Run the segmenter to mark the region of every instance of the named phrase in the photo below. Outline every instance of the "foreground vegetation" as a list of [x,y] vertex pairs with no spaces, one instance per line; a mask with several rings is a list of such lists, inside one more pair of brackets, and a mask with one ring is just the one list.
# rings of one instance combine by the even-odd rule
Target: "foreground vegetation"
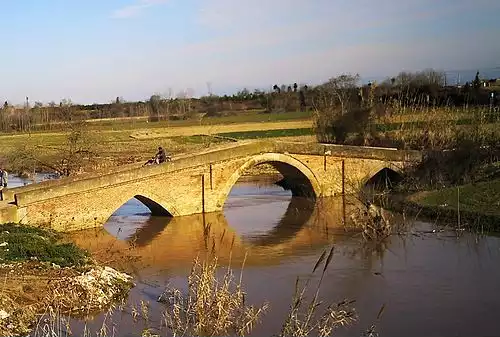
[[72,243],[60,243],[61,235],[55,232],[41,229],[13,224],[4,224],[0,226],[0,240],[2,247],[0,250],[0,261],[6,263],[32,261],[48,262],[49,265],[54,264],[64,267],[72,266],[81,267],[88,263],[88,254],[80,249]]
[[127,294],[129,289],[133,286],[129,276],[118,272],[110,268],[98,266],[90,258],[87,252],[79,248],[75,244],[64,241],[61,235],[48,230],[13,224],[2,224],[0,228],[0,275],[4,281],[0,294],[0,334],[4,336],[25,335],[33,329],[38,318],[45,313],[51,311],[56,311],[62,314],[83,315],[102,310]]
[[[162,322],[153,325],[148,303],[142,301],[139,308],[132,308],[132,316],[136,323],[143,323],[142,336],[244,336],[250,334],[267,310],[272,310],[272,303],[266,303],[256,306],[248,305],[242,281],[243,277],[244,262],[238,277],[234,272],[230,264],[225,268],[219,266],[216,255],[211,255],[206,260],[196,259],[193,264],[185,283],[182,288],[167,287],[157,301],[163,303]],[[356,312],[353,307],[354,301],[344,300],[337,302],[324,302],[320,300],[320,288],[327,269],[332,260],[334,251],[333,247],[329,250],[323,252],[312,269],[311,273],[303,279],[297,278],[295,292],[281,330],[275,336],[309,336],[313,334],[319,336],[332,336],[340,327],[347,327],[357,320]],[[53,312],[44,316],[44,320],[35,332],[35,336],[62,336],[67,334],[69,317]],[[98,331],[92,332],[85,328],[83,335],[105,337],[113,335],[112,318],[104,319],[102,326]],[[375,336],[376,325],[367,330],[367,335]],[[313,285],[317,275],[320,279]],[[125,311],[129,309],[122,306],[121,310]]]

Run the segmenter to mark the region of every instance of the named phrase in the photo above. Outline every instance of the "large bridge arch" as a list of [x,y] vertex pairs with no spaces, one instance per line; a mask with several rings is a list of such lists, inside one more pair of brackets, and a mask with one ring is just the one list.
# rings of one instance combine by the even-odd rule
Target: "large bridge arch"
[[267,153],[253,156],[237,169],[229,178],[218,194],[216,206],[219,210],[222,208],[230,192],[234,185],[247,170],[251,167],[266,163],[271,165],[283,175],[287,179],[291,181],[290,188],[294,195],[303,195],[318,198],[322,196],[321,186],[316,176],[305,164],[289,155],[278,153]]

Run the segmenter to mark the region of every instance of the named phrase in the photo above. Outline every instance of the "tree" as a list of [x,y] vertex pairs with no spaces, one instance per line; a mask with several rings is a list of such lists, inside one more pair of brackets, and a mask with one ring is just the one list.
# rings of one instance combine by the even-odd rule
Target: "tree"
[[472,83],[473,88],[478,89],[480,87],[481,81],[480,83],[479,71],[477,71],[475,77],[474,81]]
[[357,86],[360,78],[358,74],[354,75],[348,74],[343,74],[339,76],[332,78],[326,83],[323,86],[324,91],[325,89],[327,96],[329,93],[331,99],[335,99],[340,105],[341,110],[340,111],[342,115],[346,113],[348,109],[348,104],[357,93]]
[[150,118],[154,116],[157,121],[160,120],[161,97],[161,96],[157,94],[155,94],[151,96],[148,103],[149,103],[150,109]]
[[302,90],[300,90],[299,93],[299,97],[300,111],[304,111],[306,107],[306,103],[304,91]]
[[[62,123],[62,127],[65,133],[66,140],[60,148],[56,148],[54,152],[47,156],[47,149],[39,145],[28,142],[20,145],[9,154],[9,162],[14,171],[19,172],[31,172],[37,167],[44,167],[54,171],[64,176],[74,175],[87,169],[95,163],[94,160],[97,155],[96,146],[99,143],[95,133],[89,131],[87,122],[83,119],[76,119],[77,114],[66,111],[63,115],[67,117]],[[69,106],[64,109],[72,109],[75,107]]]

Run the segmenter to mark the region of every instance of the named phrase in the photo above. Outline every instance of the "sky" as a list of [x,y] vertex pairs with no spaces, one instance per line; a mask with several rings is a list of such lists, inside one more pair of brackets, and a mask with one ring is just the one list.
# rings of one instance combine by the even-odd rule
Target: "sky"
[[365,79],[392,76],[402,71],[414,71],[430,68],[447,70],[500,67],[500,0],[494,0],[184,0],[0,0],[1,7],[0,32],[0,100],[19,104],[27,97],[32,101],[50,102],[68,98],[77,103],[107,103],[119,96],[128,101],[148,99],[153,93],[172,97],[187,91],[196,96],[206,95],[209,89],[215,94],[231,93],[246,87],[268,89],[274,84],[317,84],[343,73],[358,73]]

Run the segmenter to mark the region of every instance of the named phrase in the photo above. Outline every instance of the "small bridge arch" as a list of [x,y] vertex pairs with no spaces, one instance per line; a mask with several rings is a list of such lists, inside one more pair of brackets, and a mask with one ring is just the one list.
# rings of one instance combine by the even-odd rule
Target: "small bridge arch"
[[164,195],[165,196],[160,196],[150,191],[145,191],[131,190],[130,193],[121,194],[119,197],[115,197],[114,202],[107,207],[107,211],[103,218],[108,219],[120,208],[126,203],[130,200],[134,198],[141,202],[144,206],[148,208],[153,216],[164,216],[171,217],[178,216],[179,214],[172,200]]
[[321,197],[322,193],[320,184],[314,173],[301,161],[286,154],[276,153],[266,153],[253,156],[242,165],[230,176],[225,185],[221,190],[217,199],[217,207],[222,208],[231,190],[235,184],[248,169],[261,164],[270,164],[283,175],[285,179],[289,180],[291,190],[293,195],[312,197],[316,198]]
[[402,180],[402,169],[394,165],[384,165],[376,168],[370,172],[362,179],[360,183],[362,188],[369,186],[378,186],[385,185],[387,188],[389,184],[391,186],[396,183]]

